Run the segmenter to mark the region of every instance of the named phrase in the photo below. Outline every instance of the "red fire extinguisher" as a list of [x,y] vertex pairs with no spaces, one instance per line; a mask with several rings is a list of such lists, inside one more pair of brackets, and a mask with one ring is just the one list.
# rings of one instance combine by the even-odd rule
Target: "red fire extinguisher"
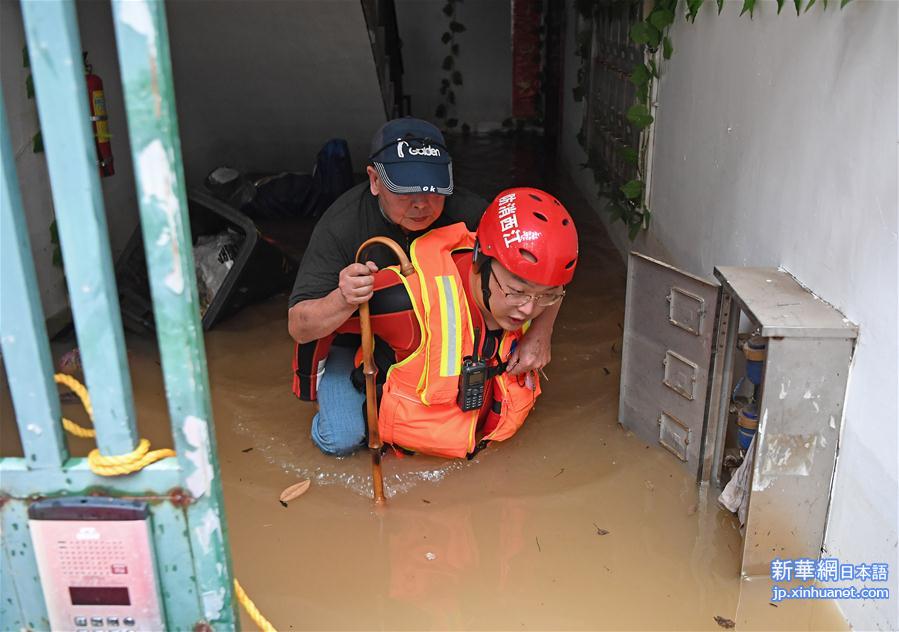
[[110,141],[111,137],[108,130],[107,113],[103,88],[103,83],[99,76],[92,73],[92,66],[87,63],[87,52],[84,52],[83,57],[91,119],[94,134],[99,168],[101,177],[114,175],[114,163]]

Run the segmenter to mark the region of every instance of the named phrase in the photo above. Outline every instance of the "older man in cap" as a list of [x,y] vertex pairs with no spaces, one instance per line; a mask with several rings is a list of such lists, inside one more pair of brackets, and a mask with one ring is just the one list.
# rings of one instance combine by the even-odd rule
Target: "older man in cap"
[[[367,169],[368,181],[349,190],[333,203],[318,222],[301,263],[289,303],[288,326],[290,334],[301,346],[332,334],[373,294],[373,273],[397,261],[387,248],[377,245],[367,250],[365,263],[354,263],[358,247],[373,235],[390,237],[408,251],[411,242],[428,230],[461,222],[474,232],[487,204],[482,198],[454,186],[451,157],[440,129],[425,121],[409,117],[388,121],[374,136]],[[339,335],[333,343],[316,385],[319,410],[312,421],[312,439],[325,454],[349,454],[364,444],[364,430],[357,422],[364,397],[350,380],[359,336]],[[552,330],[558,306],[539,316],[510,358],[508,372],[514,375],[541,368],[549,362]]]

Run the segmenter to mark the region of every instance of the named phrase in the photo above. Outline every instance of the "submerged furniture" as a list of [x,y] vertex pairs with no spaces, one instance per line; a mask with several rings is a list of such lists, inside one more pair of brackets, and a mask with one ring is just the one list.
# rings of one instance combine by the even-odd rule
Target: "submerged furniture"
[[663,445],[701,481],[720,487],[738,330],[742,316],[752,332],[765,339],[767,350],[760,387],[759,415],[742,565],[743,576],[766,575],[772,558],[819,558],[830,500],[848,373],[858,328],[783,270],[772,268],[715,267],[716,284],[637,253],[631,253],[629,260],[619,416],[621,423],[648,442]]

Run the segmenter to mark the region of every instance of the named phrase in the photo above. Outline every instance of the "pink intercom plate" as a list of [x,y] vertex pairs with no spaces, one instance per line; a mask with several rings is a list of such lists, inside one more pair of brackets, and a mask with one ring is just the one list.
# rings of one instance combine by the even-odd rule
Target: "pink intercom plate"
[[148,520],[42,520],[30,519],[29,524],[52,630],[120,632],[157,632],[165,629],[160,606]]

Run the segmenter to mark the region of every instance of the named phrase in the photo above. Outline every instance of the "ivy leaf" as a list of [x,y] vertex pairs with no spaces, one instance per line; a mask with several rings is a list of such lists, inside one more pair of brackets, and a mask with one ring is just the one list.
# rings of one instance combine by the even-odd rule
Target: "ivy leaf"
[[441,95],[446,95],[449,89],[448,85],[441,85],[440,92]]
[[441,85],[447,87],[449,87],[450,83],[450,80],[447,78],[442,78],[441,81]]
[[34,135],[32,139],[32,149],[33,153],[42,153],[44,150],[44,148],[41,131],[37,131]]
[[619,190],[629,199],[635,199],[641,197],[643,190],[643,183],[639,180],[630,180],[625,185],[621,186]]
[[579,85],[572,89],[573,99],[577,102],[582,101],[584,97],[585,91],[584,87]]
[[666,9],[658,9],[653,11],[649,17],[649,22],[656,28],[661,31],[674,22],[674,13]]
[[720,15],[724,7],[725,1],[726,0],[717,0],[718,10],[718,15]]
[[641,222],[636,224],[631,224],[628,232],[629,240],[634,241],[638,235],[641,229]]
[[794,0],[794,4],[796,11],[797,16],[799,16],[801,11],[802,1],[803,0]]
[[452,128],[456,127],[458,124],[458,119],[454,118],[449,118],[451,119],[447,119],[446,123],[447,127]]
[[[742,9],[740,15],[741,16],[747,12],[750,14],[750,19],[752,19],[756,3],[756,0],[744,0],[743,8]],[[801,0],[796,1],[801,4]]]
[[442,70],[451,70],[454,65],[454,58],[449,55],[444,58],[442,65]]
[[636,165],[638,161],[638,152],[634,148],[628,147],[624,147],[620,149],[619,148],[619,152],[625,162],[629,164]]
[[606,208],[610,215],[611,222],[615,223],[614,222],[622,219],[623,215],[621,206],[616,203],[610,202]]
[[447,44],[452,38],[452,34],[449,32],[444,32],[441,37],[441,40],[443,44]]
[[649,89],[649,83],[638,86],[637,87],[635,95],[637,101],[641,103],[645,103],[648,99]]
[[[691,22],[695,22],[695,20],[701,7],[705,0],[687,0],[687,17]],[[719,13],[720,11],[720,5],[719,7]]]
[[442,119],[446,117],[446,108],[445,104],[439,104],[435,111],[435,118]]
[[777,12],[778,16],[780,14],[785,2],[785,0],[776,0],[777,2]]
[[840,8],[843,8],[852,1],[850,0],[841,0]]
[[670,38],[666,35],[663,39],[663,58],[667,60],[671,58],[673,51],[673,46]]
[[34,91],[34,86],[33,77],[30,73],[26,79],[26,95],[28,99],[33,99],[35,94]]
[[446,95],[449,103],[454,105],[456,103],[456,99],[455,94],[452,90]]
[[805,9],[804,12],[807,13],[811,7],[815,4],[816,0],[809,0],[808,4],[807,4]]
[[640,22],[633,25],[630,30],[630,37],[632,41],[637,44],[645,44],[652,47],[657,46],[660,39],[660,32],[653,26],[646,22]]
[[658,69],[654,59],[649,59],[649,70],[652,77],[657,78],[659,77]]
[[457,43],[453,43],[451,47],[451,52],[454,56],[459,54],[459,46]]
[[454,9],[453,5],[451,3],[447,3],[442,9],[443,13],[447,16],[452,16]]
[[635,66],[629,78],[630,81],[636,86],[641,86],[647,84],[653,75],[650,70],[646,65],[641,63]]
[[644,229],[648,229],[652,218],[651,212],[648,208],[644,208],[643,213],[642,222]]
[[628,109],[626,116],[629,121],[641,129],[646,127],[653,122],[653,118],[649,113],[648,109],[642,104],[635,104]]
[[454,20],[450,22],[449,27],[450,31],[454,33],[460,33],[465,31],[466,27],[462,24]]
[[26,68],[30,67],[30,61],[28,52],[27,45],[23,45],[22,51],[23,67]]
[[457,70],[452,73],[452,83],[455,85],[461,85],[463,84],[463,80],[461,72]]

